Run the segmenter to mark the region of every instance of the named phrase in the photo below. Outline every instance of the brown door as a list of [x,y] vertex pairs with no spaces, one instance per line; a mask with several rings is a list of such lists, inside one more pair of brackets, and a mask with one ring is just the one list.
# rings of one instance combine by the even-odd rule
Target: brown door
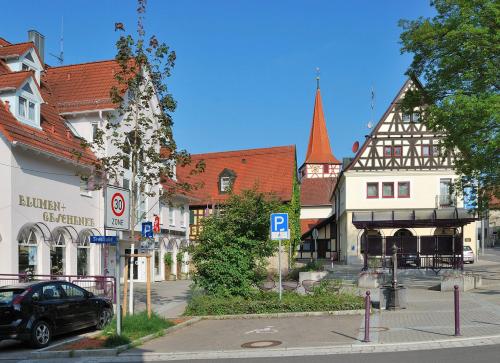
[[327,244],[328,241],[326,240],[319,240],[317,241],[318,255],[317,259],[324,259],[326,258]]

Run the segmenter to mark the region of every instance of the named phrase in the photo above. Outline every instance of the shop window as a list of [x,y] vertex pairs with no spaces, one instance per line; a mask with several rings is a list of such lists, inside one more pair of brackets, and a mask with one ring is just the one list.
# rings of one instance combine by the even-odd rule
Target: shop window
[[379,196],[378,183],[367,183],[367,198],[378,198]]
[[29,274],[33,274],[37,272],[38,250],[37,246],[38,242],[37,237],[34,230],[31,228],[25,233],[21,233],[24,237],[18,241],[18,270],[20,274],[28,273]]
[[53,275],[64,275],[65,258],[66,242],[64,235],[60,232],[51,245],[50,254],[50,263],[51,261],[50,274]]
[[398,197],[401,198],[409,198],[410,196],[410,183],[408,182],[398,182]]
[[86,276],[89,274],[90,252],[90,236],[87,236],[83,241],[79,241],[77,245],[77,276]]
[[382,197],[385,198],[393,198],[394,196],[394,183],[392,182],[383,182],[382,185]]

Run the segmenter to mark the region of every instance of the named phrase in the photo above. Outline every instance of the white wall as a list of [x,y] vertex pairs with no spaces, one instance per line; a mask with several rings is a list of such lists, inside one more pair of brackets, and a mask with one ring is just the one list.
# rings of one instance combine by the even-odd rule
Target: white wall
[[300,219],[311,219],[326,218],[332,215],[333,211],[331,206],[319,207],[306,207],[302,206],[300,212]]

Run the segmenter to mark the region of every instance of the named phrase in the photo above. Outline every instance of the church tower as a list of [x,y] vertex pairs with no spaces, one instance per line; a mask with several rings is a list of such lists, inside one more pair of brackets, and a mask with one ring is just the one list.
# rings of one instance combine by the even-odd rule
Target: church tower
[[330,143],[323,111],[318,76],[317,81],[317,86],[312,123],[306,157],[304,164],[300,167],[299,171],[301,179],[310,178],[336,178],[340,172],[341,163],[333,154],[331,150]]

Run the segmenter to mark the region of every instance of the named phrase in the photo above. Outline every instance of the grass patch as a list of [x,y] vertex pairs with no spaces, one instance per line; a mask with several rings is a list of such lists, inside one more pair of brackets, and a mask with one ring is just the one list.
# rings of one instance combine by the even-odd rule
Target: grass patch
[[246,298],[237,296],[229,297],[223,297],[211,295],[200,295],[194,296],[189,302],[184,315],[190,316],[211,315],[247,314],[270,313],[299,312],[331,311],[363,309],[364,303],[363,298],[354,294],[346,292],[336,293],[324,292],[307,295],[302,295],[292,292],[284,292],[281,303],[277,292],[255,292],[250,297]]
[[163,334],[163,330],[174,325],[174,323],[161,317],[153,312],[150,320],[148,318],[147,312],[142,312],[134,315],[126,315],[122,320],[122,335],[118,336],[116,333],[116,316],[113,320],[103,331],[102,334],[106,339],[104,345],[107,347],[114,347],[130,343],[131,342],[142,337],[155,333],[159,335]]

